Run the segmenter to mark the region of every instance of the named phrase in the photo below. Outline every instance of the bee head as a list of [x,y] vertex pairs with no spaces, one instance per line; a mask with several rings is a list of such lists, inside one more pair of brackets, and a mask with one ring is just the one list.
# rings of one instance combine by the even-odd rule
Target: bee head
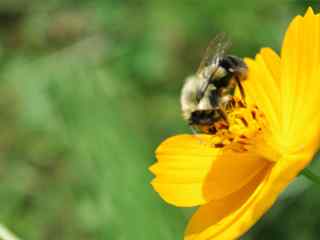
[[219,65],[222,67],[227,71],[231,73],[233,73],[237,75],[241,78],[241,80],[246,78],[248,69],[246,64],[245,63],[241,58],[231,55],[228,55],[226,56],[220,60]]

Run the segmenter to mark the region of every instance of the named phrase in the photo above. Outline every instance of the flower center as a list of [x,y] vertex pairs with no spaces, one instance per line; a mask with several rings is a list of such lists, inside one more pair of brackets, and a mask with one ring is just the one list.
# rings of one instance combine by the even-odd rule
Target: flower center
[[[245,105],[240,98],[234,97],[235,104],[230,110],[226,112],[227,120],[222,120],[215,122],[213,127],[215,131],[213,135],[213,143],[215,147],[223,147],[229,144],[235,151],[246,151],[246,146],[251,145],[256,138],[262,131],[266,123],[265,117],[263,113],[259,110],[257,106],[249,105]],[[235,143],[231,145],[231,143]]]

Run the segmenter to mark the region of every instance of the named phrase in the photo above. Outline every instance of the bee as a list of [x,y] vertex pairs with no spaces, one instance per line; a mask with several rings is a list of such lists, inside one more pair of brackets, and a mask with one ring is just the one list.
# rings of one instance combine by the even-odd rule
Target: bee
[[[226,38],[224,34],[219,34],[210,43],[201,62],[196,74],[193,75],[187,78],[182,88],[180,100],[183,117],[191,127],[195,127],[200,130],[207,133],[214,133],[216,130],[214,126],[216,122],[222,122],[225,127],[228,128],[227,115],[228,111],[232,111],[232,108],[238,103],[245,104],[245,93],[241,82],[247,78],[248,68],[242,59],[233,55],[226,55],[225,52],[230,47],[230,43]],[[237,87],[239,89],[241,97],[241,101],[235,101],[234,95]]]

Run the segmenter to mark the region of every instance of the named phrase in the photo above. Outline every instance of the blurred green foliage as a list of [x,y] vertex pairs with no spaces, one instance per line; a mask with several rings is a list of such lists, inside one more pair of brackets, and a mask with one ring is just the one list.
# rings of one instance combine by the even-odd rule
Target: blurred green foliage
[[[232,52],[241,56],[253,56],[261,47],[270,46],[279,51],[283,34],[290,19],[297,14],[303,14],[309,4],[319,10],[318,1],[257,1],[251,0],[238,2],[212,1],[186,1],[94,0],[90,1],[54,0],[43,1],[31,0],[0,0],[0,144],[1,153],[0,170],[0,221],[23,239],[104,239],[135,239],[144,240],[181,239],[187,221],[193,210],[174,208],[164,203],[151,188],[149,184],[152,177],[147,168],[154,162],[154,149],[167,136],[190,131],[180,117],[179,102],[179,92],[184,78],[194,72],[209,41],[217,33],[225,31],[233,42]],[[320,207],[320,189],[298,178],[277,204],[243,239],[318,239],[320,214],[313,210]]]

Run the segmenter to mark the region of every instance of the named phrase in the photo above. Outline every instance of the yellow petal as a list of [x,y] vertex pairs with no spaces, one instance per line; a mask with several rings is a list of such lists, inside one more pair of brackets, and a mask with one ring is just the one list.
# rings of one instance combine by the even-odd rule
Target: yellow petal
[[283,140],[281,144],[284,149],[288,152],[296,151],[300,148],[302,143],[306,145],[314,145],[314,152],[319,145],[320,131],[320,115],[318,112],[318,107],[320,103],[320,45],[320,18],[319,14],[315,15],[310,7],[304,17],[298,16],[291,22],[285,36],[282,48],[281,57],[281,85],[280,89],[281,103],[281,130],[278,134]]
[[268,48],[264,48],[256,57],[255,60],[245,59],[247,65],[249,70],[248,79],[244,82],[244,86],[248,101],[252,104],[256,104],[259,108],[265,115],[267,119],[272,136],[277,132],[278,132],[280,127],[279,123],[280,111],[280,92],[279,88],[280,68],[280,60],[277,54]]
[[151,183],[153,187],[165,201],[174,205],[181,206],[193,206],[205,203],[207,201],[203,193],[203,183],[210,169],[214,159],[222,150],[214,148],[203,143],[209,141],[213,138],[205,135],[198,136],[190,135],[177,135],[166,140],[160,145],[156,151],[156,155],[158,162],[150,167],[150,171],[155,174],[155,178]]
[[[311,156],[295,155],[286,157],[272,166],[266,167],[248,184],[240,190],[225,198],[217,201],[213,201],[200,207],[196,212],[190,221],[185,234],[185,240],[214,240],[237,239],[247,231],[272,205],[282,191],[304,166],[304,163],[310,160]],[[293,164],[286,164],[287,161]]]
[[237,191],[249,182],[261,172],[261,170],[272,164],[267,160],[263,158],[258,157],[256,153],[246,152],[235,152],[231,150],[225,150],[222,155],[217,158],[214,163],[204,182],[204,193],[208,200],[221,199]]
[[253,178],[264,168],[272,163],[262,158],[258,158],[255,153],[240,153],[222,148],[214,148],[212,143],[213,137],[209,135],[179,135],[168,139],[161,144],[156,152],[158,162],[149,169],[157,176],[152,182],[152,185],[162,198],[168,202],[177,206],[193,206],[203,204],[213,199],[220,199],[238,190],[248,183]]

